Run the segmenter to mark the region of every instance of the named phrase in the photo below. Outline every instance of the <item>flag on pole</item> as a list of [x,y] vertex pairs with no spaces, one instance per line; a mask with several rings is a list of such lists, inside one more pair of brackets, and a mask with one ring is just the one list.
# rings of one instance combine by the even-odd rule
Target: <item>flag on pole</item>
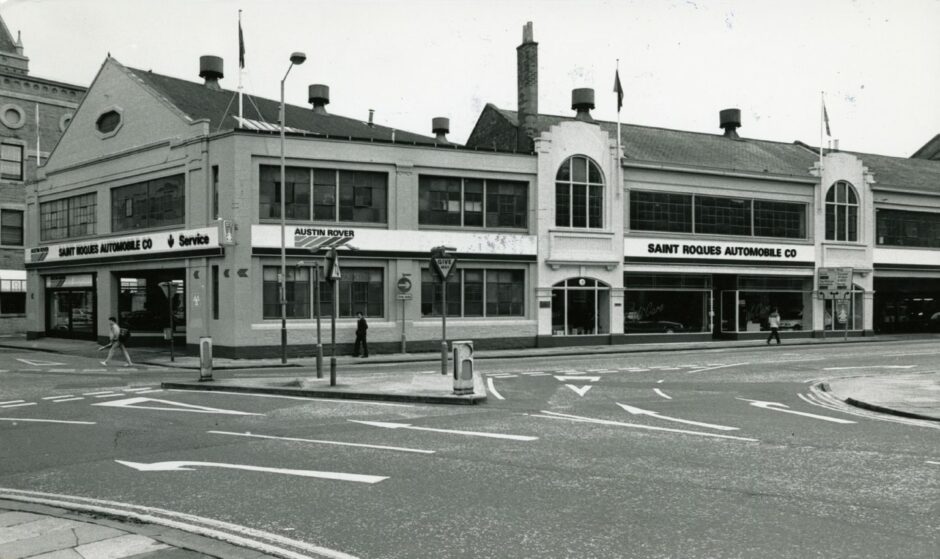
[[37,169],[41,164],[41,156],[40,139],[41,135],[40,124],[40,107],[37,102],[35,106],[35,110],[36,138],[36,163]]
[[822,104],[823,112],[823,116],[826,134],[827,136],[832,137],[830,129],[829,119],[824,100],[823,98]]
[[243,33],[241,23],[241,10],[239,10],[238,34],[239,38],[239,67],[243,69],[245,66],[245,48],[244,44]]
[[615,79],[613,91],[617,93],[618,100],[617,104],[617,108],[618,114],[622,107],[624,94],[619,77],[619,69],[615,71]]

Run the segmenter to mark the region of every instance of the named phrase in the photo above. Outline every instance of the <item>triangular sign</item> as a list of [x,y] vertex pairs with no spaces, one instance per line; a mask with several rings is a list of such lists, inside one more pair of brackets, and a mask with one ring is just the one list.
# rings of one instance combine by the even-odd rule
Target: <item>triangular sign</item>
[[586,393],[588,391],[592,388],[592,385],[585,385],[580,387],[570,384],[566,384],[566,386],[576,393],[580,396],[583,397]]
[[457,259],[453,257],[442,257],[444,258],[435,257],[434,261],[441,277],[445,280],[449,277],[451,271]]
[[152,410],[214,414],[237,415],[264,415],[261,414],[214,408],[164,400],[141,397],[133,397],[120,400],[112,400],[91,405],[106,407],[116,407]]

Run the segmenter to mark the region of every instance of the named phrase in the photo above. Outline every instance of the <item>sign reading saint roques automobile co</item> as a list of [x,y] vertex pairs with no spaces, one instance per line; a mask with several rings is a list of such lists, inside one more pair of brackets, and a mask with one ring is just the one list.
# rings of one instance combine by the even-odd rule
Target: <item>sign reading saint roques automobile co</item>
[[625,238],[624,243],[625,258],[715,259],[730,260],[795,262],[813,262],[815,258],[815,250],[813,245],[795,245],[714,241],[691,241],[674,239],[638,238]]
[[169,231],[139,235],[88,240],[62,244],[47,245],[25,249],[25,260],[27,264],[56,261],[71,261],[94,258],[116,258],[131,255],[187,251],[216,248],[220,246],[218,227],[203,228],[175,231]]

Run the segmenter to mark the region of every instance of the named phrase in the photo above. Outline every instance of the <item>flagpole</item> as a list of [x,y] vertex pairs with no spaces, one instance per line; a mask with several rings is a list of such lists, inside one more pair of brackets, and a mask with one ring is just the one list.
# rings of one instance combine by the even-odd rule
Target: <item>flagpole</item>
[[[623,185],[621,163],[621,122],[620,113],[622,102],[620,97],[621,93],[617,92],[617,118],[616,141],[616,173],[619,183],[616,189],[617,198],[620,198],[620,194],[623,189]],[[615,75],[619,84],[619,57],[616,60],[616,71]]]
[[825,114],[824,95],[824,91],[821,91],[820,125],[819,159],[820,176],[821,176],[823,165],[823,135]]
[[40,117],[39,113],[40,107],[38,103],[36,103],[35,108],[36,132],[36,163],[37,171],[41,164],[40,145]]
[[238,83],[237,89],[238,93],[238,107],[239,125],[240,127],[243,116],[243,87],[242,83],[243,63],[243,41],[241,23],[241,15],[242,11],[240,8],[238,12],[239,48],[239,60]]

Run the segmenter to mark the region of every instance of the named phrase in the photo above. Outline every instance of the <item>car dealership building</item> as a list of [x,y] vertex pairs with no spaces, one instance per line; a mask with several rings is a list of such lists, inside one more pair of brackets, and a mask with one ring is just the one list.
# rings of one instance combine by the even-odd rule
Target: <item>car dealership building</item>
[[[329,247],[344,242],[356,250],[340,250],[342,277],[336,285],[320,281],[321,317],[337,312],[337,339],[351,346],[357,311],[369,318],[371,345],[380,352],[398,351],[403,333],[410,351],[439,348],[444,288],[449,339],[474,339],[478,348],[613,344],[647,341],[767,337],[767,316],[777,308],[787,337],[929,331],[940,323],[940,144],[932,140],[912,159],[826,150],[804,144],[756,140],[739,135],[740,110],[716,113],[724,133],[707,134],[623,124],[617,142],[617,124],[593,120],[594,91],[574,90],[571,116],[551,116],[538,111],[537,47],[528,24],[517,52],[519,103],[515,112],[487,104],[465,146],[449,143],[446,119],[434,119],[433,136],[418,135],[328,113],[329,87],[309,86],[311,107],[288,106],[285,180],[288,340],[291,353],[309,355],[316,340],[315,266]],[[234,92],[220,88],[221,60],[203,57],[199,83],[126,67],[108,57],[44,168],[44,179],[27,194],[28,335],[105,338],[110,314],[134,330],[134,341],[160,343],[171,319],[180,339],[194,346],[201,336],[212,336],[218,356],[276,355],[280,350],[281,306],[279,301],[281,238],[278,102],[256,98],[242,119],[230,111]],[[443,288],[428,266],[430,249],[442,245],[453,247],[459,263]],[[850,269],[836,300],[819,278],[833,268]],[[398,286],[403,277],[414,287],[405,294]]]

